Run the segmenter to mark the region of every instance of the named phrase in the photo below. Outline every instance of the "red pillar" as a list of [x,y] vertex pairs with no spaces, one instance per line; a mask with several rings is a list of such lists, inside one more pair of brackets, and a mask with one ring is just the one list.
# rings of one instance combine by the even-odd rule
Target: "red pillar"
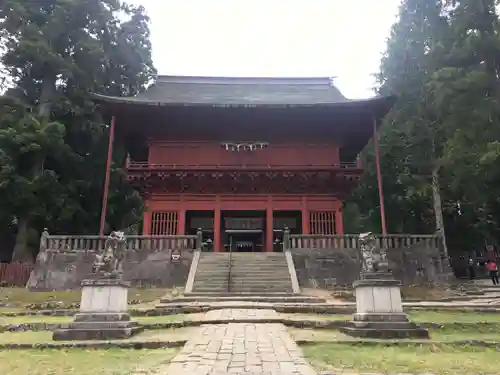
[[302,200],[302,211],[301,209],[302,217],[302,234],[308,234],[310,233],[309,222],[309,212],[307,206],[307,201],[305,197]]
[[338,207],[335,212],[335,233],[339,235],[345,234],[344,233],[343,218],[341,207]]
[[378,186],[379,196],[380,209],[382,233],[383,235],[387,235],[387,227],[386,222],[384,202],[383,195],[383,190],[381,173],[380,158],[380,154],[379,135],[377,131],[377,121],[373,119],[373,129],[375,150],[376,162],[376,169]]
[[213,229],[214,243],[214,252],[218,252],[222,250],[221,245],[221,236],[220,232],[221,226],[221,215],[220,204],[218,200],[217,201],[214,211],[214,225]]
[[266,247],[265,251],[270,252],[274,251],[273,246],[273,216],[272,201],[267,204],[269,205],[268,206],[266,212],[266,236],[265,234],[266,242]]
[[178,231],[178,235],[185,235],[185,229],[186,213],[185,209],[181,208],[179,211]]
[[143,225],[143,235],[147,236],[150,235],[151,235],[151,228],[152,212],[148,210],[144,212]]
[[104,235],[104,228],[106,219],[107,209],[107,205],[109,192],[110,176],[110,171],[112,159],[113,146],[115,127],[116,117],[112,116],[110,128],[110,131],[108,145],[108,150],[106,166],[105,179],[103,195],[101,211],[100,224],[99,235],[102,236]]

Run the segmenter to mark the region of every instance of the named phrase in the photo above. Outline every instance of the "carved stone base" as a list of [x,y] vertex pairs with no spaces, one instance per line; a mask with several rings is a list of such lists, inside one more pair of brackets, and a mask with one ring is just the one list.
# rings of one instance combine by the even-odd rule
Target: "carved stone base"
[[59,341],[86,340],[101,340],[124,339],[129,338],[133,335],[142,331],[143,327],[136,322],[130,320],[130,316],[126,313],[80,313],[75,316],[75,320],[66,328],[58,329],[53,332],[53,340]]
[[54,330],[53,340],[99,340],[122,339],[128,338],[144,329],[136,322],[131,321],[129,314],[127,312],[127,304],[128,284],[120,279],[100,279],[96,280],[84,280],[82,283],[82,292],[80,308],[80,312],[75,315],[75,319],[67,328]]
[[353,320],[348,323],[347,326],[341,328],[341,332],[354,337],[388,339],[411,338],[421,338],[425,339],[429,338],[428,330],[412,322],[410,322],[406,314],[402,313],[374,314],[359,314],[357,313],[353,315]]
[[429,334],[427,330],[409,321],[407,315],[403,311],[400,288],[400,282],[394,279],[390,274],[386,273],[377,272],[375,273],[367,273],[361,274],[361,280],[356,281],[353,285],[356,295],[356,308],[357,312],[353,315],[353,320],[340,330],[344,333],[355,337],[378,338],[429,338]]

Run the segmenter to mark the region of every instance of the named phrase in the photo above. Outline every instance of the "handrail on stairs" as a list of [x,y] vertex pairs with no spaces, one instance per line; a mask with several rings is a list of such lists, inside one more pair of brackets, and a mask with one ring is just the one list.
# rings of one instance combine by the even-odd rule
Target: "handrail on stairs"
[[228,273],[227,288],[227,292],[229,293],[231,288],[230,285],[231,280],[232,256],[232,237],[230,237],[229,250],[229,264]]

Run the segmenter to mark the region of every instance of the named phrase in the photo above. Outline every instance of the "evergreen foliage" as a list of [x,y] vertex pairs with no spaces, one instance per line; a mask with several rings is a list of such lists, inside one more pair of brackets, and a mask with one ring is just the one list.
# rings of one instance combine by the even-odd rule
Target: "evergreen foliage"
[[[40,232],[46,226],[52,233],[96,234],[98,230],[107,145],[109,119],[100,118],[90,97],[92,91],[113,95],[132,95],[144,89],[155,73],[151,57],[148,21],[144,8],[127,5],[116,0],[5,0],[0,11],[0,38],[4,52],[1,62],[14,87],[1,97],[0,130],[0,200],[2,204],[0,212],[0,237],[5,237],[7,244],[12,233],[16,234],[12,259],[18,261],[32,260],[35,255]],[[141,201],[137,193],[122,180],[125,152],[118,147],[114,155],[108,227],[118,229],[137,223],[141,209]]]
[[[483,249],[485,242],[499,246],[500,203],[499,199],[500,165],[500,95],[500,45],[497,0],[404,0],[400,7],[398,20],[393,26],[377,77],[380,94],[392,93],[398,95],[397,103],[385,120],[381,133],[382,167],[387,218],[390,233],[419,232],[431,233],[442,229],[439,220],[442,213],[450,253]],[[362,213],[358,224],[349,229],[356,231],[378,227],[378,199],[374,190],[376,179],[372,147],[364,150],[366,172],[361,185],[347,205],[351,211],[356,209]]]

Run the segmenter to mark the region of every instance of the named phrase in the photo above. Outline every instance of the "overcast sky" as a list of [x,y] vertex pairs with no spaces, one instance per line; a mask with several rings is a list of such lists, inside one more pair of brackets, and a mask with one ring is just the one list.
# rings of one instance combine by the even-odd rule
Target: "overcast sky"
[[335,76],[337,85],[348,98],[361,98],[373,96],[372,88],[375,83],[371,75],[377,72],[380,60],[391,26],[395,20],[400,0],[358,0],[349,2],[345,0],[133,0],[132,2],[144,5],[153,21],[151,25],[154,63],[160,74],[230,76]]

